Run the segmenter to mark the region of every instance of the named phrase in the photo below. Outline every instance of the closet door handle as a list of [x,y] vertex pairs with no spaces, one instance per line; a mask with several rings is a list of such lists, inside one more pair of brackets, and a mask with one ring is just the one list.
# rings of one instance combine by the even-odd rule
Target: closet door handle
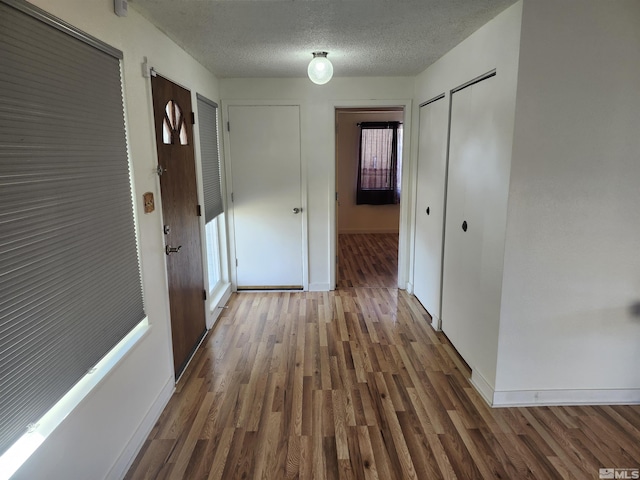
[[427,207],[426,210],[426,214],[429,215],[430,215],[430,207]]
[[467,231],[468,227],[467,221],[465,221],[467,220],[463,221],[462,225],[462,229],[465,233]]

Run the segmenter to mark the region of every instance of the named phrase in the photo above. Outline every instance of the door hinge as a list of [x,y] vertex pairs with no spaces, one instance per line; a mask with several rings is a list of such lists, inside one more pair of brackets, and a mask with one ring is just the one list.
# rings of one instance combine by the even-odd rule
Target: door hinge
[[206,302],[207,298],[207,294],[206,290],[203,290],[203,300],[205,300]]
[[197,216],[202,216],[201,205],[197,205]]
[[335,195],[335,199],[337,203],[338,200],[338,193],[336,190]]
[[238,260],[236,257],[235,262],[236,268],[238,265]]
[[227,131],[230,132],[230,122],[228,121],[226,125],[227,125]]
[[195,116],[194,112],[191,112],[191,124],[194,125],[195,125]]
[[234,200],[234,195],[232,191],[231,193],[231,201],[233,204]]

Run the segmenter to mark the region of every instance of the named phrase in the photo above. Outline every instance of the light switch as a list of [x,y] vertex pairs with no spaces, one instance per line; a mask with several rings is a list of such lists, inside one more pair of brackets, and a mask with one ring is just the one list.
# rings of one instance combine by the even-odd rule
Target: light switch
[[144,209],[144,213],[147,214],[153,212],[155,208],[154,201],[153,193],[151,192],[147,192],[143,194]]

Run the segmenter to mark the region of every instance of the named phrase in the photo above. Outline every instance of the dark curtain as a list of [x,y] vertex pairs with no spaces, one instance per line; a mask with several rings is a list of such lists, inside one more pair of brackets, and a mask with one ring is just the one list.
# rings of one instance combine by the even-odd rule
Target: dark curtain
[[360,125],[360,143],[356,198],[356,204],[365,204],[378,205],[399,203],[399,191],[397,187],[399,183],[398,140],[398,131],[401,122],[364,122]]

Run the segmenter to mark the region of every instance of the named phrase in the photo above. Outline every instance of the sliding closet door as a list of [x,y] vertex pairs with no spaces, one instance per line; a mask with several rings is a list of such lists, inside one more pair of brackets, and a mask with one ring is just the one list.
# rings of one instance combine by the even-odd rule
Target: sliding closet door
[[481,302],[481,288],[480,279],[483,220],[481,205],[482,175],[487,152],[484,140],[487,137],[483,131],[487,123],[483,117],[488,110],[482,100],[483,84],[478,84],[452,94],[451,119],[450,157],[448,180],[447,215],[445,231],[446,243],[444,255],[442,328],[464,359],[471,363],[470,355],[474,336],[479,335],[481,326],[476,317],[478,306]]
[[441,277],[445,198],[446,161],[448,119],[448,102],[443,94],[420,107],[419,145],[417,179],[415,244],[414,263],[414,294],[433,318],[432,325],[438,329],[440,316]]
[[480,365],[483,375],[494,376],[498,336],[504,241],[510,158],[510,151],[500,139],[504,137],[506,104],[495,75],[451,93],[451,117],[443,278],[442,315],[442,329],[462,356],[474,369]]

